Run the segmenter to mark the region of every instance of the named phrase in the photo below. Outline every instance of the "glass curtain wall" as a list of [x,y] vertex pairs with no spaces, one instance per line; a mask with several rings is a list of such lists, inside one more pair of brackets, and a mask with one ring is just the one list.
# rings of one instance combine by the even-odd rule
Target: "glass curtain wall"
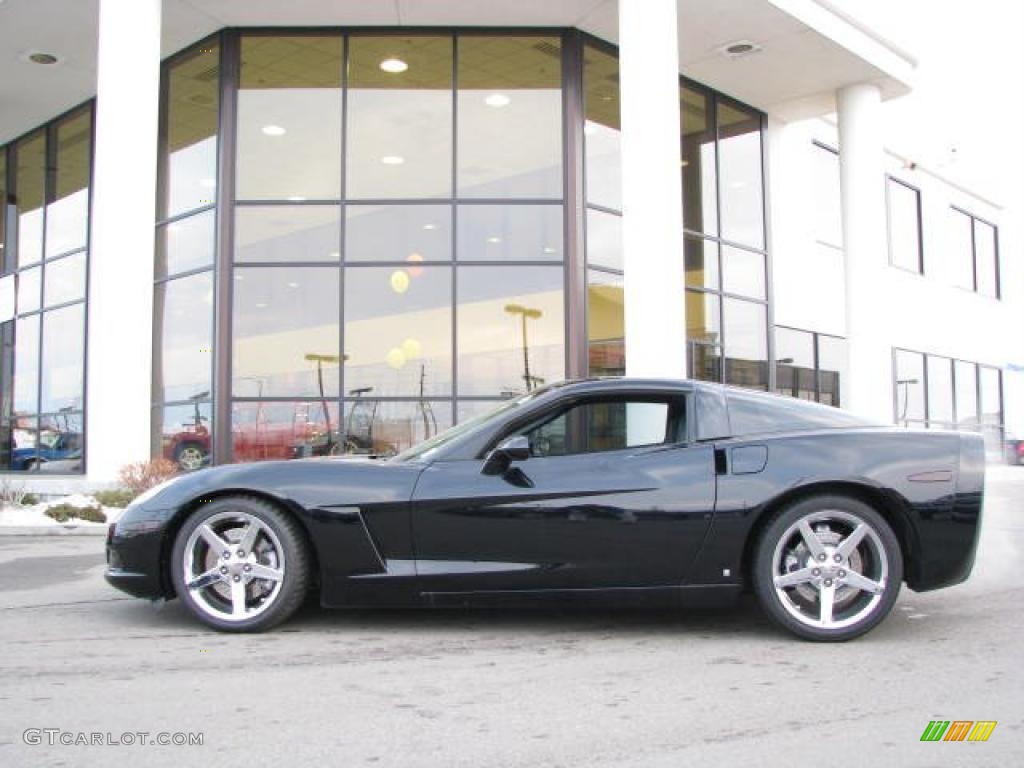
[[[587,273],[587,340],[592,374],[624,373],[618,63],[614,49],[570,32],[229,30],[174,57],[164,66],[156,266],[153,452],[189,469],[211,463],[346,453],[392,454],[511,396],[563,378],[566,373],[566,123],[563,107],[565,78],[581,76],[582,147]],[[683,183],[699,187],[686,197],[688,237],[708,250],[708,283],[692,292],[706,307],[716,367],[708,378],[767,388],[767,312],[759,113],[686,83],[683,99],[705,99],[706,147],[688,141],[693,115],[685,118],[684,155],[695,147],[707,169],[701,178],[684,171]],[[563,71],[563,60],[582,60],[582,73]]]
[[169,61],[164,65],[160,129],[155,257],[153,368],[153,455],[171,460],[187,471],[201,467],[212,461],[212,424],[214,337],[214,266],[217,214],[220,77],[220,42],[213,37]]
[[83,470],[84,391],[87,255],[92,155],[92,108],[86,104],[0,150],[0,185],[5,203],[0,228],[3,275],[0,286],[6,306],[0,330],[3,346],[0,367],[0,471],[28,471],[74,474]]
[[686,277],[686,334],[691,377],[763,390],[769,388],[767,259],[764,226],[764,198],[762,164],[762,114],[693,84],[684,82],[680,88],[682,168]]

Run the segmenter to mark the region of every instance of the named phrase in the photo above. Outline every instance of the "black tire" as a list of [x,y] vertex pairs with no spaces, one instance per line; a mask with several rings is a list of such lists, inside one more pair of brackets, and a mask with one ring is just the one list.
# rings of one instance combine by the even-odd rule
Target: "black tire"
[[[298,522],[275,506],[263,500],[245,496],[232,496],[218,499],[208,504],[204,504],[187,519],[177,535],[170,560],[171,580],[178,596],[193,615],[209,626],[222,631],[243,632],[257,632],[266,630],[288,619],[302,604],[307,595],[311,577],[311,560],[305,538]],[[279,589],[271,604],[251,618],[219,618],[201,605],[200,600],[185,584],[185,552],[189,541],[200,526],[214,518],[223,518],[226,513],[238,513],[255,518],[275,535],[283,554],[282,576]]]
[[[751,576],[755,591],[762,606],[775,623],[802,638],[815,641],[836,642],[850,640],[871,630],[889,614],[897,598],[903,579],[902,555],[898,541],[889,524],[877,511],[861,501],[841,495],[820,495],[799,501],[778,511],[761,533],[754,549]],[[797,541],[797,550],[806,539],[794,528],[804,519],[826,528],[814,534],[820,547],[823,543],[821,537],[843,537],[841,532],[834,533],[828,528],[830,514],[835,516],[831,527],[848,531],[859,522],[867,526],[862,544],[854,549],[856,561],[832,562],[837,553],[834,541],[825,545],[826,561],[820,568],[804,542],[806,562],[790,563],[788,573],[782,555],[799,560],[795,551],[787,545]],[[834,627],[823,625],[822,588],[825,583],[834,586],[837,606],[848,600],[848,616],[837,615],[833,620],[847,625]],[[874,593],[847,585],[848,572],[856,576],[858,564],[872,569],[875,587]],[[804,584],[776,588],[776,575],[783,577],[796,576],[799,570],[820,575]],[[814,604],[807,602],[807,593],[816,594],[819,614],[818,621],[814,619]],[[777,571],[776,556],[778,551],[782,568]],[[802,604],[807,606],[806,617],[801,611]]]

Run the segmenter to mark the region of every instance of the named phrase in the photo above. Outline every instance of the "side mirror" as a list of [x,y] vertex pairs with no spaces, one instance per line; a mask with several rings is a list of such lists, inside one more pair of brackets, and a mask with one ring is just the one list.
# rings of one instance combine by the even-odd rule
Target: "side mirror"
[[530,458],[530,446],[528,438],[523,435],[517,435],[508,438],[502,442],[487,455],[481,473],[488,475],[497,475],[505,473],[514,461],[522,461]]

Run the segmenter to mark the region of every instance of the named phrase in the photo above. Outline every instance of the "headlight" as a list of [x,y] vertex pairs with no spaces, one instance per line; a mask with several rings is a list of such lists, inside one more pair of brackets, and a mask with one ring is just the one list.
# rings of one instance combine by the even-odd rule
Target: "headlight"
[[173,477],[151,488],[143,493],[132,501],[132,505],[142,505],[153,498],[166,488],[179,479],[179,477]]

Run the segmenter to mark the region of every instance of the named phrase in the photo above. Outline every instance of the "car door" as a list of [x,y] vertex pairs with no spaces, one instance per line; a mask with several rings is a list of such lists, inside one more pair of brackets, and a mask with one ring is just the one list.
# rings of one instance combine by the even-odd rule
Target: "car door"
[[421,476],[412,498],[412,523],[418,578],[423,592],[636,587],[680,584],[708,529],[715,501],[714,449],[689,440],[689,397],[676,393],[663,395],[639,394],[577,398],[559,405],[525,425],[497,437],[524,434],[530,442],[530,456],[498,474],[485,474],[483,458],[433,463]]

